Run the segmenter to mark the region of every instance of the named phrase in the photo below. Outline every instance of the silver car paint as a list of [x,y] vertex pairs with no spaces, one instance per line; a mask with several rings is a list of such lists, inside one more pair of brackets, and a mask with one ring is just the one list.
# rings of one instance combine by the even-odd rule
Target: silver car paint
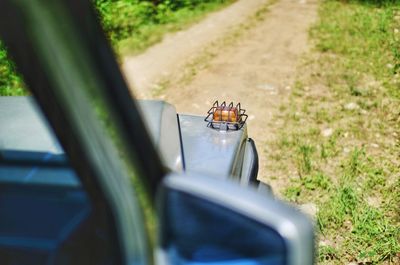
[[238,180],[241,175],[243,158],[247,136],[247,129],[244,125],[241,130],[233,131],[221,131],[210,128],[201,116],[185,115],[179,115],[182,135],[183,150],[185,159],[186,171],[193,172],[203,173],[222,178],[232,177]]
[[163,161],[164,165],[172,171],[181,172],[184,167],[183,163],[179,128],[177,115],[175,107],[163,101],[149,100],[139,100],[138,103],[144,118],[145,123],[147,126],[151,137]]
[[46,120],[38,108],[33,98],[29,97],[0,97],[0,150],[28,151],[39,152],[47,152],[55,154],[61,154],[65,152],[62,149],[50,128]]

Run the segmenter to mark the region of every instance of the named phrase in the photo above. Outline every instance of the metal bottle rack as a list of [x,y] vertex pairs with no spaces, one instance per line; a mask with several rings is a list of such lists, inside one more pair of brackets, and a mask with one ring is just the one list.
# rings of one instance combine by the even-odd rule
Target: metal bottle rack
[[223,131],[234,130],[238,130],[242,128],[248,117],[247,113],[245,115],[246,110],[241,108],[240,102],[235,107],[232,101],[228,106],[225,101],[220,104],[216,100],[213,105],[209,110],[205,119],[206,122],[208,122],[207,126],[214,129],[218,129]]

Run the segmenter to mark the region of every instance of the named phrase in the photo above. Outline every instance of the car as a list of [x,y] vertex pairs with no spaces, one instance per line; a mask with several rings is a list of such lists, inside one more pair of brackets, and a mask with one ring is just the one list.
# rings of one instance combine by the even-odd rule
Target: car
[[0,34],[33,96],[0,98],[0,264],[207,264],[211,265],[290,264],[314,264],[314,230],[312,221],[294,207],[274,197],[268,186],[257,181],[258,159],[255,144],[247,135],[244,110],[239,105],[216,102],[203,117],[178,114],[172,105],[161,101],[137,101],[131,96],[112,51],[103,33],[90,1],[76,0],[32,0],[28,1],[4,0],[0,2]]

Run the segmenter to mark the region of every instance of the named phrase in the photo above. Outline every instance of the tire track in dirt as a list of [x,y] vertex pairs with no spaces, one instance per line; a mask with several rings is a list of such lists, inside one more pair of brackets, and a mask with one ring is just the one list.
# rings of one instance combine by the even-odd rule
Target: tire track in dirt
[[[257,22],[245,24],[245,32],[240,34],[237,40],[230,42],[225,46],[217,47],[217,52],[214,51],[205,57],[206,63],[203,63],[196,68],[196,63],[191,64],[193,75],[189,78],[182,78],[182,72],[186,72],[183,64],[168,73],[167,84],[157,97],[165,100],[175,105],[179,113],[190,113],[202,115],[209,109],[214,100],[240,102],[249,115],[248,124],[249,135],[255,139],[260,157],[260,166],[259,179],[266,182],[273,173],[268,171],[266,154],[267,144],[275,136],[274,123],[271,118],[279,112],[279,106],[287,99],[296,77],[296,69],[299,64],[301,55],[309,50],[308,37],[308,29],[317,17],[317,0],[281,0],[267,8],[269,12],[259,12],[251,18]],[[196,54],[191,58],[196,58],[204,49]],[[264,6],[268,1],[262,1]],[[179,48],[174,52],[179,54]]]

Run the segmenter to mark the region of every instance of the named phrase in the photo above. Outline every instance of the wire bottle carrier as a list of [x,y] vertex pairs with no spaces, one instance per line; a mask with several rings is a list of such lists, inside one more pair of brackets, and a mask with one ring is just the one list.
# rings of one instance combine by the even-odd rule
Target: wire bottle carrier
[[225,131],[232,130],[238,130],[242,128],[246,121],[248,116],[249,115],[245,114],[246,110],[241,108],[240,102],[235,107],[232,101],[228,106],[225,101],[220,104],[216,100],[213,105],[207,113],[208,114],[205,119],[206,122],[208,122],[207,126],[212,128],[221,130]]

